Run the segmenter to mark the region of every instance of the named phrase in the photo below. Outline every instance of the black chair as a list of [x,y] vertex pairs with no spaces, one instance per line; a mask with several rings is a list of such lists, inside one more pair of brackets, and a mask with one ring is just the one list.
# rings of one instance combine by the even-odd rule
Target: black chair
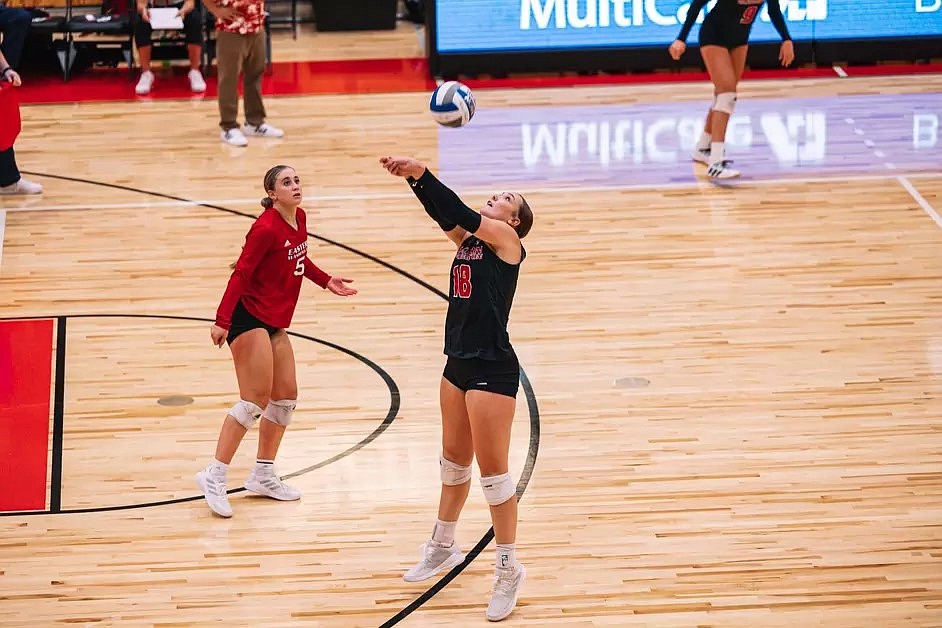
[[[70,0],[67,23],[67,41],[65,79],[68,80],[72,64],[79,53],[79,48],[90,55],[92,63],[103,63],[116,66],[122,61],[128,64],[129,74],[133,69],[133,34],[129,10],[135,10],[125,1],[106,0],[100,5],[75,5],[74,0]],[[76,37],[89,38],[79,42]],[[78,10],[82,15],[75,15]]]
[[27,36],[21,65],[35,64],[35,67],[42,67],[47,60],[57,62],[59,68],[64,71],[66,59],[66,42],[68,29],[67,2],[55,15],[46,10],[30,9],[32,16],[31,26]]

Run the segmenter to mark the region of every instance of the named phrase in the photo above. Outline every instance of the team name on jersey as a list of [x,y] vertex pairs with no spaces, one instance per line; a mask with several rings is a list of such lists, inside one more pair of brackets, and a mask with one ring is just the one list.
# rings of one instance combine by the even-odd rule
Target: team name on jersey
[[291,261],[305,257],[307,252],[307,243],[306,241],[288,250],[288,260]]
[[470,247],[466,247],[459,249],[456,255],[456,259],[463,260],[479,260],[483,259],[483,246],[481,245]]

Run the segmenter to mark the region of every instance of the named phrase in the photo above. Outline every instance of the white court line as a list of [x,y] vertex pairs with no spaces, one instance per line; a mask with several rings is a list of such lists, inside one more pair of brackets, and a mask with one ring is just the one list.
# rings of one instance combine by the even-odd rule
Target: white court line
[[[5,208],[9,212],[93,210],[98,209],[126,209],[156,207],[190,207],[204,205],[258,205],[258,197],[241,199],[214,199],[183,201],[153,201],[132,203],[56,205],[15,208]],[[707,179],[692,182],[626,185],[568,186],[533,188],[524,188],[525,194],[543,194],[585,192],[651,191],[697,189],[712,185]],[[900,175],[893,173],[874,175],[762,179],[743,179],[737,184],[721,186],[725,188],[790,184],[834,183],[853,181],[878,181],[897,180]],[[314,207],[319,202],[342,201],[362,201],[407,198],[415,197],[409,191],[400,193],[325,195],[314,195],[307,204]],[[469,195],[473,194],[490,195],[495,191],[494,186],[487,188],[459,189],[460,194]],[[941,176],[937,173],[918,172],[901,175],[911,179],[931,178]]]
[[942,217],[922,195],[916,189],[905,176],[898,176],[896,178],[900,183],[935,222],[940,227],[942,227]]

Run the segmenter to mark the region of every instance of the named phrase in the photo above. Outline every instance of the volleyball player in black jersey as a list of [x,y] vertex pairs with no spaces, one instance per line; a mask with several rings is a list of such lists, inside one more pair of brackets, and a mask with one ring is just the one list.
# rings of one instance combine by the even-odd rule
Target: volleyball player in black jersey
[[403,576],[407,582],[418,582],[461,563],[465,559],[454,537],[459,514],[469,494],[472,462],[476,456],[484,495],[489,504],[497,548],[495,583],[486,618],[496,622],[508,616],[515,606],[525,570],[515,557],[517,514],[516,486],[508,470],[509,445],[520,373],[519,364],[508,336],[507,325],[521,264],[526,254],[521,242],[531,228],[533,215],[522,195],[508,192],[491,196],[479,213],[469,208],[419,161],[404,157],[384,157],[379,162],[393,175],[405,177],[426,211],[458,247],[451,269],[448,312],[446,317],[444,351],[448,356],[439,388],[443,432],[440,465],[442,483],[438,517],[429,540],[422,548],[422,559]]
[[[700,52],[714,86],[714,100],[706,119],[705,128],[696,145],[693,155],[694,160],[709,165],[708,174],[711,178],[724,179],[738,177],[740,173],[730,167],[725,154],[725,138],[728,121],[735,107],[737,86],[745,67],[749,34],[764,0],[719,0],[706,16],[699,31]],[[789,66],[794,61],[794,49],[778,0],[768,0],[769,17],[783,41],[779,53],[779,59],[783,66]],[[668,48],[673,60],[679,60],[686,49],[686,40],[691,28],[708,0],[693,0],[678,37]]]

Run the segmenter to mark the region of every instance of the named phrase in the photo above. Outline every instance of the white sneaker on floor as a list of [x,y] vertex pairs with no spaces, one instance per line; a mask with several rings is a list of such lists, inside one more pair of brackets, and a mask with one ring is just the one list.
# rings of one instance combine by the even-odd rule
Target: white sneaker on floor
[[711,162],[710,156],[711,152],[709,148],[703,149],[695,147],[691,154],[692,159],[697,162],[707,165],[709,165]]
[[202,491],[210,509],[219,516],[227,518],[232,516],[233,512],[229,503],[225,481],[226,477],[224,470],[218,469],[211,465],[206,468],[195,475],[196,482]]
[[461,552],[457,543],[453,542],[451,546],[445,547],[432,540],[430,540],[421,546],[422,559],[404,574],[403,580],[407,582],[419,582],[432,577],[440,572],[451,568],[463,562],[465,557]]
[[143,71],[135,88],[136,95],[145,95],[151,92],[155,80],[155,76],[152,71]]
[[233,128],[221,131],[220,136],[223,142],[233,146],[247,146],[248,140],[239,128]]
[[191,90],[193,92],[201,93],[206,91],[207,87],[204,78],[199,70],[193,69],[188,72],[188,78]]
[[723,161],[711,163],[706,173],[713,179],[728,179],[740,177],[740,172],[728,166],[733,162],[729,160],[723,160]]
[[518,562],[513,568],[507,569],[495,568],[495,580],[491,599],[486,612],[486,618],[490,621],[500,621],[509,616],[516,606],[521,585],[526,577],[526,571],[523,565]]
[[280,138],[285,136],[284,131],[264,122],[259,125],[252,125],[246,122],[243,126],[244,135],[274,138]]
[[278,476],[273,467],[270,471],[258,472],[258,467],[254,467],[251,472],[245,484],[247,490],[256,494],[283,501],[292,501],[300,499],[302,493],[297,489],[286,485]]
[[18,195],[39,194],[44,190],[41,184],[33,182],[21,178],[16,182],[7,186],[0,187],[0,195]]

